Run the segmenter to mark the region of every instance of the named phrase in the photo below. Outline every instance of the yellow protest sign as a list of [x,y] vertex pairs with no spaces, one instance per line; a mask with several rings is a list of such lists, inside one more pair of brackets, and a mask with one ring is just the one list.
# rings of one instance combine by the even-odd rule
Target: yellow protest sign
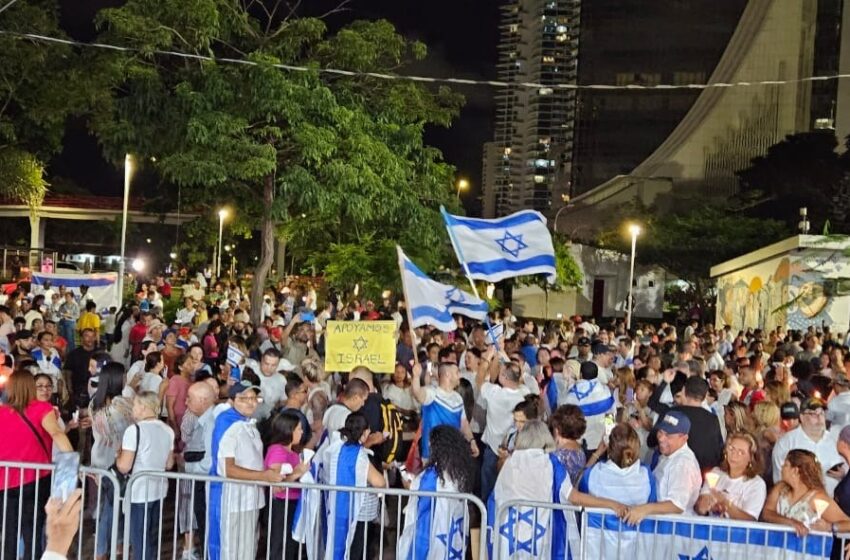
[[326,329],[326,346],[325,367],[326,371],[349,372],[356,366],[365,366],[375,373],[393,373],[395,364],[396,348],[395,332],[396,326],[395,321],[328,321]]

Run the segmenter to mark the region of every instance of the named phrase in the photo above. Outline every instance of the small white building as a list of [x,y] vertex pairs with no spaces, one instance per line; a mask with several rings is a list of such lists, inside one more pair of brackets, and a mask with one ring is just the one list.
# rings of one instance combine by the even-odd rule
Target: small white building
[[[552,319],[576,315],[600,317],[624,317],[627,304],[630,255],[573,243],[570,247],[570,251],[582,271],[583,277],[582,287],[561,292],[545,291],[536,286],[515,287],[513,291],[512,310],[516,316]],[[662,318],[666,275],[664,270],[658,267],[636,266],[633,296],[635,318]]]
[[850,318],[850,259],[844,253],[850,245],[850,240],[829,240],[824,236],[798,235],[712,267],[710,273],[717,283],[716,327],[730,325],[734,331],[760,327],[769,331],[781,326],[790,329],[805,329],[811,326],[831,326],[835,331],[846,332]]

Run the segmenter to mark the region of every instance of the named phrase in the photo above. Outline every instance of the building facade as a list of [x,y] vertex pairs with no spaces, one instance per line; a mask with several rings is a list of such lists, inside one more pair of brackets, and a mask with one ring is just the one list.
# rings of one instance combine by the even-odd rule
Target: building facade
[[[581,0],[509,0],[502,5],[498,70],[499,80],[512,84],[496,93],[496,111],[493,141],[485,146],[483,180],[484,216],[491,217],[529,208],[548,213],[554,198],[569,192],[574,135],[576,91],[561,86],[575,84],[577,79]],[[524,83],[540,84],[529,88]]]

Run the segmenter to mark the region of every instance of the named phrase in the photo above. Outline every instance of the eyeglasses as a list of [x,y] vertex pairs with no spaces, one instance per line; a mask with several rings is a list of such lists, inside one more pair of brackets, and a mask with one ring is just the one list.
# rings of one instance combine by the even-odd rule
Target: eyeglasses
[[750,450],[731,446],[726,446],[726,450],[729,455],[743,456],[749,453]]
[[823,409],[818,409],[814,410],[809,410],[801,413],[801,416],[816,417],[824,417],[825,415]]

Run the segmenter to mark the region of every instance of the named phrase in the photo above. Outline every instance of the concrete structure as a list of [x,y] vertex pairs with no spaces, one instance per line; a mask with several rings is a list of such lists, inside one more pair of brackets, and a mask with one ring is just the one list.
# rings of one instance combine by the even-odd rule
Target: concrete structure
[[[122,217],[123,199],[119,197],[109,197],[89,195],[48,195],[33,216],[28,207],[20,202],[12,200],[0,200],[0,218],[29,218],[31,228],[30,249],[44,248],[47,220],[52,219],[91,221],[112,220]],[[131,198],[128,207],[128,220],[137,223],[154,223],[172,225],[181,225],[196,218],[199,213],[191,212],[157,214],[144,210],[144,200]]]
[[502,13],[498,71],[500,80],[513,84],[528,82],[543,84],[538,89],[518,85],[499,90],[496,95],[497,109],[493,142],[485,146],[483,181],[484,217],[491,217],[529,208],[548,213],[553,199],[569,192],[576,94],[574,90],[558,89],[559,85],[576,83],[581,0],[507,0],[501,7]]
[[823,236],[798,235],[712,267],[711,276],[717,280],[716,327],[731,325],[733,332],[749,328],[762,328],[769,331],[781,326],[790,329],[805,329],[811,326],[831,326],[835,332],[846,332],[850,321],[850,260],[843,254],[850,246],[850,240],[828,242]]
[[768,147],[780,141],[788,134],[836,126],[841,134],[850,124],[850,88],[834,84],[832,89],[819,86],[813,90],[812,82],[800,80],[813,76],[816,70],[828,73],[836,71],[837,50],[842,54],[841,65],[846,65],[850,50],[850,32],[842,32],[840,24],[850,0],[750,0],[726,49],[708,83],[724,83],[787,80],[786,84],[704,89],[685,116],[660,146],[627,175],[615,177],[601,185],[572,199],[572,208],[563,216],[574,228],[595,226],[624,202],[637,200],[646,205],[658,204],[661,211],[673,203],[672,198],[705,197],[728,197],[738,188],[735,172],[748,166],[752,158],[766,152]]
[[[552,319],[574,315],[601,317],[624,317],[628,292],[629,255],[573,243],[569,249],[582,271],[583,283],[581,289],[572,289],[561,292],[545,291],[535,286],[515,287],[512,294],[512,309],[516,316]],[[663,313],[664,293],[666,274],[662,268],[637,266],[635,271],[634,304],[634,318],[661,318]]]

